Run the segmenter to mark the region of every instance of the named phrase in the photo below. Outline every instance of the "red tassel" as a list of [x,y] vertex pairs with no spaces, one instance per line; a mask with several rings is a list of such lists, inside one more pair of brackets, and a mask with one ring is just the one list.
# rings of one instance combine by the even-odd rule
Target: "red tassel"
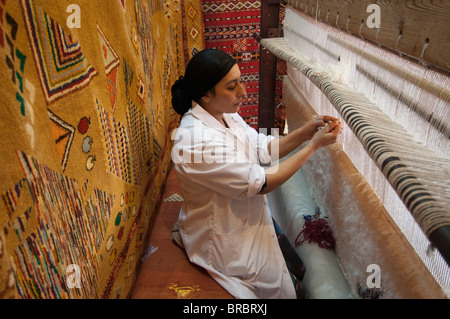
[[[329,249],[334,249],[335,245],[335,240],[330,229],[326,219],[324,218],[318,218],[316,214],[313,217],[309,216],[305,216],[305,222],[302,230],[297,237],[295,241],[295,245],[298,246],[307,240],[309,243],[313,242],[317,243],[319,247]],[[302,235],[304,237],[301,239]]]

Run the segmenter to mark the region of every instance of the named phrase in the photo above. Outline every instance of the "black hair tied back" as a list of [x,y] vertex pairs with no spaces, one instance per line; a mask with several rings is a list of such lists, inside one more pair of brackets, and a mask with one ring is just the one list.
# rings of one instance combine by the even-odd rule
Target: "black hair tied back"
[[172,93],[172,105],[175,111],[182,116],[192,107],[192,101],[198,102],[200,98],[204,96],[209,91],[229,72],[236,62],[230,55],[223,51],[216,49],[205,49],[194,55],[188,63],[186,68],[185,75],[176,80],[171,89]]
[[172,105],[175,111],[182,116],[190,109],[192,101],[192,97],[189,96],[189,91],[186,84],[186,79],[181,75],[178,80],[176,80],[171,89],[172,97]]

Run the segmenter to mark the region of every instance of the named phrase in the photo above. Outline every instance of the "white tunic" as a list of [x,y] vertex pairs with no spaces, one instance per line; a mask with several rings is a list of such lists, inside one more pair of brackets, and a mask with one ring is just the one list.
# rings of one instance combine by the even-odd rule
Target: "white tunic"
[[180,232],[187,254],[192,262],[206,269],[215,280],[236,298],[296,298],[294,287],[279,246],[266,196],[258,194],[265,181],[265,172],[260,162],[266,163],[271,162],[267,144],[275,137],[257,133],[237,114],[223,114],[229,128],[225,127],[199,105],[195,105],[184,116],[176,132],[172,156],[184,201],[180,216]]

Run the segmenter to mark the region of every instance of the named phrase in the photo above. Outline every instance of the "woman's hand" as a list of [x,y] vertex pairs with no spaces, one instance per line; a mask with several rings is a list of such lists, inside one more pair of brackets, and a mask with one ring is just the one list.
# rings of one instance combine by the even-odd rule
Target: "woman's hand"
[[[311,139],[310,143],[312,143],[315,148],[318,149],[325,146],[336,143],[338,139],[340,133],[341,135],[343,127],[341,121],[337,119],[330,117],[326,117],[326,122],[327,122],[324,126],[320,126],[316,132]],[[327,119],[331,118],[331,120]]]
[[[275,153],[278,157],[276,158],[281,158],[285,156],[301,145],[306,141],[311,140],[319,130],[325,127],[328,122],[329,126],[339,122],[337,118],[330,116],[321,116],[315,115],[312,119],[302,126],[282,138],[276,139],[270,142],[269,147],[269,152],[273,157]],[[342,128],[341,127],[337,129],[338,133]],[[321,145],[320,143],[317,145]],[[317,147],[320,148],[321,146]]]
[[266,194],[281,185],[287,180],[321,147],[337,142],[339,134],[342,132],[342,123],[336,118],[328,116],[316,116],[303,126],[283,138],[272,140],[271,144],[274,143],[284,142],[279,144],[280,148],[284,153],[279,154],[285,154],[292,151],[293,148],[298,147],[298,141],[301,140],[305,141],[306,134],[310,135],[310,142],[291,156],[280,162],[276,165],[270,167],[265,170],[266,174],[266,187],[259,194]]
[[326,123],[330,123],[337,122],[340,120],[336,118],[331,116],[318,115],[314,115],[313,118],[302,126],[303,133],[305,138],[308,140],[312,139],[314,135],[318,130],[326,125]]

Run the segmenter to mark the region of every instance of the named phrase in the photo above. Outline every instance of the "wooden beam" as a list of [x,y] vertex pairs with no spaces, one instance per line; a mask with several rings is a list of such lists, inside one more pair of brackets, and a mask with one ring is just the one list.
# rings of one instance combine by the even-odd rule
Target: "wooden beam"
[[[276,88],[277,61],[277,57],[261,46],[260,49],[260,70],[259,93],[258,128],[266,128],[268,133],[270,134],[270,129],[274,127],[275,90]],[[280,0],[273,0],[271,1],[261,1],[261,25],[260,38],[279,37],[279,20]]]
[[[407,0],[401,1],[379,0],[362,0],[358,1],[352,0],[286,0],[285,2],[300,11],[321,21],[381,45],[415,59],[420,62],[432,65],[446,71],[450,71],[450,1],[446,0],[431,1],[427,0]],[[379,10],[380,23],[379,28],[372,26],[375,10],[369,5],[375,5]]]

